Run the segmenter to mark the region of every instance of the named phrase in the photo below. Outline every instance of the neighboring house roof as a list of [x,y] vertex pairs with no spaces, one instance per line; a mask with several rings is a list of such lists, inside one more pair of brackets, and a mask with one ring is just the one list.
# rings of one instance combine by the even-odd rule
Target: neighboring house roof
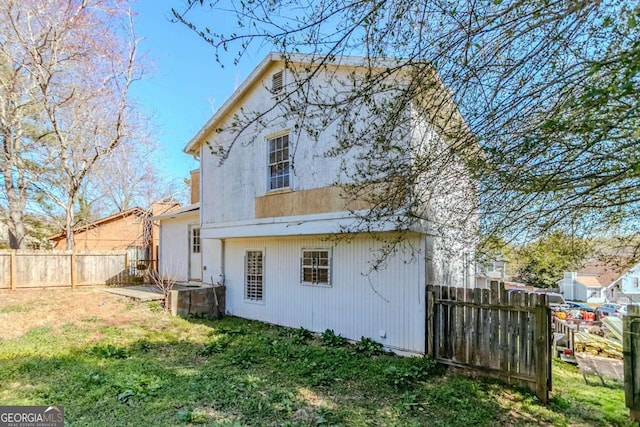
[[598,260],[593,260],[588,263],[578,273],[578,275],[585,275],[587,274],[596,276],[599,282],[603,286],[608,286],[619,278],[622,274],[621,267],[616,265]]
[[603,285],[599,282],[598,278],[592,275],[584,275],[578,274],[575,281],[587,287],[602,287],[605,285]]
[[150,220],[158,220],[169,219],[193,214],[199,212],[199,202],[194,204],[190,205],[177,209],[171,211],[160,215],[153,216]]
[[621,275],[607,286],[608,288],[612,288],[620,284],[618,283],[628,274],[634,270],[636,270],[640,264],[637,264],[630,268]]
[[[74,233],[88,230],[97,227],[106,223],[114,221],[133,215],[138,215],[142,216],[146,215],[146,211],[139,207],[136,207],[126,210],[98,220],[94,222],[84,225],[76,227],[73,230]],[[66,238],[66,234],[64,232],[55,235],[48,238],[48,240],[53,241],[60,240]]]

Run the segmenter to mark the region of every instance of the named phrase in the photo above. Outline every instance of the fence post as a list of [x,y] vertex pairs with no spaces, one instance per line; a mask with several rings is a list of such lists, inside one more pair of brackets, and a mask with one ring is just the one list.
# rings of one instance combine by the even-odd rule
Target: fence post
[[10,289],[15,292],[16,285],[15,280],[16,282],[16,251],[17,250],[13,249],[10,252]]
[[425,292],[426,304],[425,308],[426,310],[425,333],[425,354],[435,358],[434,347],[434,294],[433,285],[428,285]]
[[536,368],[535,372],[536,380],[536,394],[543,404],[548,403],[549,396],[551,368],[550,363],[550,336],[551,332],[550,323],[550,315],[548,307],[546,295],[538,295],[538,300],[535,308],[536,328],[535,336],[536,340],[535,362]]
[[70,273],[71,287],[73,290],[76,286],[75,273],[75,253],[76,252],[72,251],[70,257]]
[[640,307],[630,305],[628,308],[628,314],[623,317],[623,338],[624,372],[625,404],[629,408],[631,420],[640,421]]

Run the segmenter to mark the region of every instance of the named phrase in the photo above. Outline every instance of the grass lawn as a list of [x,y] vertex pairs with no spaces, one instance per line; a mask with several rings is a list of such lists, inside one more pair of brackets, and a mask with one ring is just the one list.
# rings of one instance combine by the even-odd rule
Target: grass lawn
[[305,330],[293,330],[230,317],[217,321],[173,318],[160,311],[158,305],[136,303],[99,291],[43,290],[0,293],[0,405],[64,405],[67,426],[170,426],[193,425],[228,426],[254,425],[279,426],[337,425],[352,426],[457,426],[552,425],[591,426],[630,425],[622,385],[586,386],[576,368],[554,362],[554,389],[549,406],[540,405],[532,393],[489,380],[474,379],[440,369],[427,359],[378,354],[375,344],[346,345],[336,336],[311,337]]

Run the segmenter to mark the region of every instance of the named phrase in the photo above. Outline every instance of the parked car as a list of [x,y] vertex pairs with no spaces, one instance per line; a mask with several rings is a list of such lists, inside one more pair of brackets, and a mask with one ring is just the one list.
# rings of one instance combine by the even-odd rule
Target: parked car
[[571,308],[569,309],[578,309],[582,311],[593,312],[595,311],[595,308],[583,302],[573,301],[568,301],[564,302]]
[[548,304],[551,309],[555,310],[564,309],[568,307],[563,296],[561,294],[552,292],[536,292],[541,295],[543,294],[548,296]]
[[609,303],[605,303],[596,308],[596,312],[599,313],[598,319],[610,315],[616,316],[620,316],[621,312],[620,311],[623,306],[619,304]]
[[583,302],[573,301],[566,301],[567,310],[572,316],[572,317],[584,320],[588,320],[592,321],[596,319],[595,312],[595,308]]

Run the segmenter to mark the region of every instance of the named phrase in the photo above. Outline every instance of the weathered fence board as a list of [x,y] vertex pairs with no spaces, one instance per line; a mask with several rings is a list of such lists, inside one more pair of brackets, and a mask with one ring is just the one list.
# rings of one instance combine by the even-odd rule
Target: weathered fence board
[[427,290],[427,306],[433,313],[428,317],[427,352],[438,362],[458,367],[471,368],[492,376],[497,376],[510,383],[530,387],[543,402],[547,403],[551,384],[551,361],[550,346],[551,342],[550,313],[545,296],[516,293],[508,293],[494,285],[490,290],[485,290],[429,286]]
[[7,256],[0,256],[0,289],[10,289],[12,285],[11,286],[12,270],[12,259],[11,255]]
[[126,252],[114,251],[93,251],[89,252],[55,251],[14,250],[10,251],[0,251],[0,289],[40,288],[47,287],[68,287],[102,285],[119,276],[126,268]]

